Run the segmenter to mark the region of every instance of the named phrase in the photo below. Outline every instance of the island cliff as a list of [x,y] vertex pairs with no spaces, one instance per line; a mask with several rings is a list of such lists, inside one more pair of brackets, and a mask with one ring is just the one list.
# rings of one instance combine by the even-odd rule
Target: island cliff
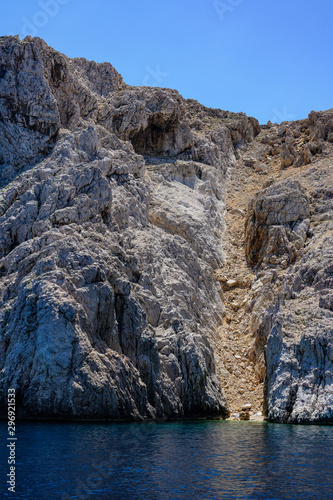
[[183,99],[176,90],[127,86],[112,65],[67,58],[36,38],[1,37],[0,44],[0,411],[5,416],[8,387],[17,388],[17,415],[22,418],[105,419],[224,418],[246,398],[258,410],[263,404],[270,420],[285,422],[319,422],[333,419],[332,193],[333,112],[311,113],[308,119],[288,124],[260,126],[254,117],[206,108],[195,101]]

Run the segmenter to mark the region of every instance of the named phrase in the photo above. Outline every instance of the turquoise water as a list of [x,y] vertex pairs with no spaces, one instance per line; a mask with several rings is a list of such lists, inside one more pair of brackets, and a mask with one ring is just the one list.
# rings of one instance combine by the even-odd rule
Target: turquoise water
[[155,424],[20,423],[17,428],[16,465],[16,494],[8,493],[5,476],[8,472],[6,443],[7,431],[5,422],[0,422],[1,448],[1,489],[4,498],[44,500],[91,499],[143,500],[174,499],[206,500],[235,499],[261,499],[270,500],[313,499],[324,500],[333,499],[333,426],[292,426],[252,422],[187,422]]

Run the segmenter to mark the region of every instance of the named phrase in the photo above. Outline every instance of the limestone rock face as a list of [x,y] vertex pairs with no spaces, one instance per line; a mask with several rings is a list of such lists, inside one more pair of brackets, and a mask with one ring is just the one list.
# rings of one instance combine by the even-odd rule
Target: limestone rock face
[[307,242],[302,256],[289,270],[283,278],[274,312],[270,317],[271,327],[267,341],[266,360],[267,367],[266,378],[266,412],[271,421],[294,423],[332,422],[333,418],[333,247],[333,213],[332,194],[333,170],[330,166],[319,170],[313,169],[308,172],[309,189],[312,201],[312,213],[311,218],[312,232],[311,237]]
[[225,312],[220,331],[220,357],[217,364],[231,413],[239,417],[244,403],[251,403],[254,412],[263,412],[270,421],[296,423],[328,423],[333,421],[332,379],[333,325],[332,299],[333,239],[333,146],[331,140],[332,110],[322,112],[312,112],[307,119],[287,123],[262,125],[258,135],[244,147],[237,147],[237,160],[230,168],[230,180],[226,194],[225,228],[223,235],[226,264],[216,273],[222,283]]
[[72,60],[50,48],[42,39],[27,37],[23,42],[17,37],[1,37],[0,42],[0,100],[1,104],[0,127],[0,164],[2,168],[0,182],[14,176],[17,170],[40,159],[51,151],[60,128],[72,129],[79,125],[81,118],[87,118],[107,96],[122,86],[122,78],[109,63],[98,64],[81,59]]
[[250,203],[246,223],[246,249],[248,261],[256,266],[257,280],[252,286],[253,299],[248,311],[251,315],[251,328],[255,336],[254,344],[251,356],[255,363],[258,376],[262,381],[265,377],[264,410],[270,421],[286,423],[304,423],[333,422],[333,312],[332,307],[333,273],[333,214],[332,195],[333,169],[325,157],[305,172],[300,171],[291,178],[272,184],[258,193]]
[[215,371],[214,339],[223,313],[222,293],[213,271],[224,264],[222,233],[227,170],[235,160],[234,140],[248,142],[259,132],[258,122],[243,115],[222,115],[213,120],[212,111],[198,104],[201,118],[197,124],[192,101],[187,102],[175,90],[127,87],[111,65],[94,63],[81,59],[71,60],[34,38],[2,37],[0,41],[0,156],[2,189],[0,193],[0,390],[1,412],[5,414],[7,389],[14,386],[17,391],[17,413],[19,417],[113,419],[153,419],[199,417],[222,417],[228,414],[228,406]]
[[0,165],[6,164],[15,167],[30,161],[48,151],[50,143],[59,129],[60,121],[56,100],[52,94],[44,75],[42,62],[36,46],[28,43],[13,43],[13,38],[1,38],[0,45],[0,94],[1,110],[0,133]]
[[292,276],[286,278],[285,293],[268,339],[267,350],[267,410],[270,420],[293,423],[332,422],[333,414],[333,342],[332,259],[332,246],[327,240],[320,248],[320,254],[310,252],[303,257]]
[[246,224],[246,254],[250,265],[266,263],[275,264],[283,260],[288,263],[292,262],[304,244],[309,226],[309,205],[306,192],[297,181],[285,181],[281,183],[275,183],[256,195],[250,204]]
[[138,89],[133,88],[119,92],[111,98],[107,106],[99,112],[97,119],[107,129],[115,133],[124,140],[129,140],[138,154],[175,155],[184,151],[192,146],[193,138],[188,123],[183,120],[185,106],[183,100],[177,91],[166,92],[161,89],[153,89],[148,93],[144,88]]
[[127,86],[112,65],[65,57],[37,38],[0,37],[0,417],[5,417],[8,387],[17,388],[17,417],[36,418],[130,420],[178,418],[220,418],[247,406],[264,412],[270,421],[294,423],[333,422],[333,169],[333,111],[311,112],[307,120],[262,126],[253,117],[205,107],[193,100],[185,100],[176,90]]

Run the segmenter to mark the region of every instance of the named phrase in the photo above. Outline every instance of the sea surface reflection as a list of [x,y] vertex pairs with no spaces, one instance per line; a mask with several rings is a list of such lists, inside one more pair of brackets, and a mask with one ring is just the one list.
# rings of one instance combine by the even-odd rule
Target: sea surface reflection
[[8,472],[6,441],[6,423],[0,422],[2,439],[1,452],[1,485],[4,498],[61,500],[74,499],[108,499],[127,500],[180,499],[203,500],[238,499],[273,500],[311,499],[326,500],[333,499],[333,426],[292,426],[252,422],[190,422],[134,424],[58,423],[19,423],[17,431],[16,494],[8,493],[5,476]]

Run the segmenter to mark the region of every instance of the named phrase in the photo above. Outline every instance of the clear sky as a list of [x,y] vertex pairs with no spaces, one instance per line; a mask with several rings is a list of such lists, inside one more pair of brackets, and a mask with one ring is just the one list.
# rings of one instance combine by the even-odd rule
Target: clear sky
[[56,49],[71,57],[83,56],[98,62],[108,61],[122,74],[127,84],[134,85],[146,85],[176,88],[184,97],[196,99],[207,106],[238,112],[242,111],[259,119],[260,123],[305,118],[312,109],[321,110],[333,107],[332,85],[333,77],[333,38],[332,34],[333,0],[119,0],[16,0],[1,3],[0,34],[19,34],[22,38],[27,34],[39,36]]

